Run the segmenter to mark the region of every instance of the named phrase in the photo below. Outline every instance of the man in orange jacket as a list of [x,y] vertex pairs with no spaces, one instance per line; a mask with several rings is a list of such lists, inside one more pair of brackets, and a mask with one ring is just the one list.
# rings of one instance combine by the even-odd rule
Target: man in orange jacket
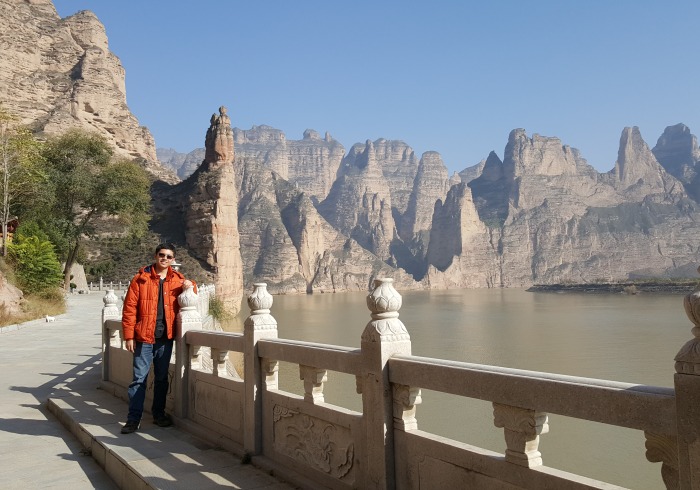
[[166,397],[168,390],[168,372],[175,334],[175,320],[180,307],[176,297],[186,288],[194,287],[196,293],[196,285],[179,272],[172,269],[171,264],[175,257],[175,247],[171,244],[161,244],[156,247],[153,264],[140,269],[131,282],[124,301],[122,320],[123,335],[127,350],[133,354],[133,380],[128,389],[129,401],[129,409],[126,424],[122,427],[121,432],[127,434],[135,432],[139,427],[142,416],[146,390],[146,381],[152,362],[154,367],[154,391],[152,412],[154,423],[162,427],[172,426],[172,419],[165,412]]

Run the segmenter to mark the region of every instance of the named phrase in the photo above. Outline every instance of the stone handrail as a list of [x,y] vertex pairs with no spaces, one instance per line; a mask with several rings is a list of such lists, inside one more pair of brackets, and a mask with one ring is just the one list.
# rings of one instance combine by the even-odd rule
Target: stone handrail
[[201,347],[207,347],[220,350],[242,352],[244,351],[244,338],[242,334],[226,332],[200,331],[193,330],[186,333],[186,341],[188,345],[195,345]]
[[361,350],[340,346],[282,339],[261,340],[258,344],[259,357],[303,365],[312,365],[315,367],[355,375],[361,374],[362,364]]
[[[674,389],[563,375],[412,356],[396,356],[389,360],[390,382],[396,383],[513,406],[553,413],[591,421],[671,435],[676,434],[675,395]],[[454,379],[465,380],[461,383],[455,383]],[[607,407],[616,407],[612,411]]]
[[[675,389],[671,389],[412,356],[409,333],[398,317],[402,299],[389,280],[378,280],[366,301],[372,317],[362,334],[360,349],[277,338],[277,322],[270,313],[273,300],[263,284],[257,284],[248,301],[251,311],[242,334],[202,331],[203,301],[208,301],[209,290],[199,298],[190,290],[181,294],[172,391],[169,402],[179,425],[236,453],[252,455],[253,461],[304,488],[418,489],[427,486],[463,486],[465,474],[473,488],[615,488],[619,487],[544,466],[538,447],[540,436],[549,432],[548,412],[644,431],[647,460],[661,463],[661,475],[667,488],[700,489],[700,291],[687,296],[685,304],[695,335],[676,356]],[[494,425],[504,431],[506,456],[419,431],[421,388],[493,402]],[[131,356],[123,348],[116,297],[111,291],[105,296],[103,314],[103,386],[124,397],[131,375]],[[356,376],[356,389],[362,398],[362,413],[326,404],[323,392],[328,369]],[[278,389],[278,361],[298,364],[305,395],[299,396]],[[240,353],[242,365],[239,372],[226,369],[230,353]],[[211,349],[211,366],[202,364],[202,347]]]

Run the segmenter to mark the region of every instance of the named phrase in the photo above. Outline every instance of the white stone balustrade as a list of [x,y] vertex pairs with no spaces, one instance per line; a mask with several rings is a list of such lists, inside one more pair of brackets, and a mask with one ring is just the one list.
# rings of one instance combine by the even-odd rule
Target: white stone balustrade
[[[209,302],[203,286],[199,299],[189,291],[182,294],[174,383],[176,423],[232,451],[251,454],[254,461],[303,487],[409,489],[428,487],[463,487],[467,480],[472,488],[611,488],[615,486],[545,467],[538,447],[539,437],[549,430],[547,412],[639,430],[645,434],[647,460],[661,463],[661,473],[667,488],[700,489],[700,291],[689,295],[684,302],[695,335],[676,356],[675,389],[654,387],[412,356],[410,337],[398,314],[402,299],[389,280],[379,279],[366,301],[372,317],[362,333],[360,349],[277,338],[277,323],[271,312],[273,299],[261,282],[247,299],[252,313],[246,320],[243,334],[201,331],[201,302]],[[489,401],[494,405],[494,424],[505,432],[505,456],[477,449],[417,430],[422,389]],[[361,414],[325,403],[323,391],[330,370],[356,376],[357,391],[363,397]],[[114,298],[107,294],[103,312],[104,384],[120,384],[124,394],[129,381],[108,368],[120,350]],[[298,365],[305,394],[301,397],[278,390],[279,361]],[[225,363],[229,352],[244,353],[244,379],[226,374]],[[202,348],[211,348],[213,368],[205,371],[201,361]],[[485,425],[486,421],[460,421]]]

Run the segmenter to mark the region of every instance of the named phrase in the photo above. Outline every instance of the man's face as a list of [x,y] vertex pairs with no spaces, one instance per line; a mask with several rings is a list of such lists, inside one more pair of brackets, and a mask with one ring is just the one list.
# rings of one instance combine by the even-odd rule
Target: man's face
[[155,262],[159,271],[167,268],[171,263],[174,259],[174,251],[167,249],[160,249],[155,255]]

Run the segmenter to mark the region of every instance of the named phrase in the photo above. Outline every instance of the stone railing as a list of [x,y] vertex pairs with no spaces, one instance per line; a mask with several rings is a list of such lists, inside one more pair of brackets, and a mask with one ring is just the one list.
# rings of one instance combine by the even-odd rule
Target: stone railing
[[[257,284],[248,301],[252,314],[246,319],[243,334],[203,331],[197,296],[190,290],[181,295],[180,329],[172,373],[173,388],[168,403],[180,427],[238,454],[251,456],[254,463],[304,488],[418,489],[423,488],[509,488],[606,489],[619,487],[545,466],[538,448],[539,437],[548,432],[548,412],[644,431],[647,460],[662,463],[661,474],[667,488],[700,489],[700,291],[686,296],[685,305],[695,335],[676,356],[675,388],[661,388],[412,356],[409,333],[398,317],[402,299],[389,279],[379,279],[366,301],[372,317],[362,333],[360,349],[296,341],[277,338],[277,323],[270,311],[273,301],[264,284]],[[504,431],[504,455],[418,430],[417,406],[421,403],[421,388],[493,402],[493,424]],[[131,355],[122,348],[116,296],[107,294],[103,314],[103,387],[124,398],[131,375]],[[355,375],[357,392],[362,396],[362,413],[323,402],[327,370]],[[278,362],[297,364],[305,392],[302,397],[278,389]],[[240,373],[226,368],[229,353],[243,357]],[[202,349],[211,349],[211,368],[203,368]]]

